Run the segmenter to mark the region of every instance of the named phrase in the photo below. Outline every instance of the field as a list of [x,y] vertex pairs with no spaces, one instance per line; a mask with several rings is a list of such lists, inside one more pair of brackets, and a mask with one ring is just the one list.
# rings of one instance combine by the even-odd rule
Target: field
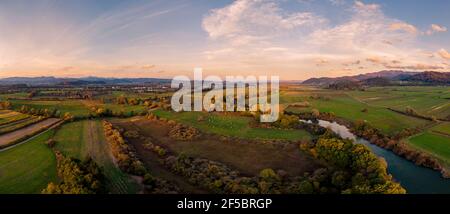
[[281,92],[280,99],[284,106],[290,106],[285,110],[293,112],[310,112],[314,109],[318,109],[321,112],[332,112],[338,117],[348,121],[364,120],[387,135],[392,135],[406,128],[422,128],[423,132],[408,139],[405,139],[412,147],[428,153],[449,164],[450,156],[449,152],[450,130],[450,123],[446,122],[435,122],[399,113],[388,109],[389,108],[404,112],[407,107],[411,107],[420,114],[426,116],[433,116],[437,118],[446,118],[450,113],[450,103],[449,101],[450,91],[449,87],[377,87],[369,88],[363,91],[345,91],[329,90],[311,87],[299,87],[295,88],[288,88]]
[[11,100],[14,109],[19,109],[23,106],[28,106],[29,108],[40,109],[46,109],[51,110],[55,109],[60,111],[62,115],[63,114],[69,112],[70,113],[76,117],[85,117],[89,116],[90,110],[90,109],[85,106],[81,101],[75,100],[53,101],[28,100]]
[[17,130],[6,134],[0,135],[0,147],[7,145],[12,142],[22,139],[25,136],[29,136],[34,134],[39,131],[59,122],[61,120],[54,118],[50,118],[26,127]]
[[430,129],[431,131],[447,135],[450,135],[450,122],[444,122],[446,123],[442,123],[435,126]]
[[446,163],[447,166],[450,166],[450,136],[448,135],[444,135],[428,131],[426,132],[412,137],[408,139],[408,142],[415,147],[419,149],[429,153],[435,156]]
[[29,118],[30,116],[25,114],[21,114],[21,113],[8,110],[0,110],[0,127],[2,127],[5,125],[7,125],[17,121],[20,121]]
[[[152,138],[161,146],[177,154],[185,154],[189,156],[206,158],[210,160],[214,160],[232,166],[247,175],[257,175],[261,170],[266,168],[281,169],[286,171],[292,175],[300,175],[317,167],[320,164],[301,152],[296,144],[286,144],[280,148],[270,144],[261,144],[242,141],[241,143],[223,141],[219,140],[217,136],[203,136],[193,141],[181,141],[170,138],[168,133],[170,128],[167,124],[157,121],[150,121],[146,119],[136,118],[134,119],[118,119],[111,121],[116,125],[127,130],[137,130],[141,135]],[[129,139],[137,147],[142,147],[142,141],[139,139]]]
[[[321,112],[331,112],[339,117],[353,122],[359,120],[366,121],[374,127],[389,135],[394,134],[406,128],[424,127],[432,122],[426,120],[408,116],[391,111],[384,107],[375,106],[359,101],[351,96],[347,92],[341,91],[318,90],[318,91],[307,92],[299,91],[301,92],[290,91],[281,93],[281,98],[280,99],[284,105],[293,104],[306,101],[311,105],[307,107],[290,107],[286,109],[287,111],[298,112],[308,112],[313,109],[317,109]],[[368,111],[363,112],[364,108]]]
[[193,126],[207,133],[211,133],[228,136],[234,136],[249,139],[276,139],[293,140],[310,139],[311,137],[308,132],[301,130],[285,130],[262,128],[257,128],[251,127],[250,123],[251,119],[246,117],[233,115],[215,114],[211,114],[200,112],[187,112],[175,113],[162,110],[157,110],[152,113],[160,117],[173,120]]
[[108,184],[112,193],[136,193],[138,187],[130,177],[120,171],[113,161],[109,147],[104,136],[101,121],[84,120],[63,125],[56,133],[53,138],[56,142],[56,149],[60,150],[64,155],[77,158],[82,160],[90,157],[94,159],[99,166],[103,168],[105,174],[108,180]]
[[125,116],[131,113],[131,112],[138,113],[146,109],[141,105],[131,106],[133,105],[120,105],[112,103],[108,103],[104,104],[98,101],[74,100],[53,101],[31,100],[12,100],[13,108],[19,110],[23,106],[28,106],[29,108],[40,109],[47,109],[51,110],[55,109],[60,111],[61,114],[68,113],[72,114],[77,118],[84,118],[88,117],[91,113],[91,107],[101,107],[109,109],[115,113],[123,112]]
[[[204,133],[194,140],[183,141],[173,139],[169,133],[171,127],[165,122],[146,119],[142,116],[123,118],[107,117],[114,125],[128,131],[136,131],[145,138],[127,138],[152,175],[176,184],[188,193],[209,193],[207,191],[194,185],[185,177],[174,173],[163,166],[155,153],[145,148],[143,139],[151,139],[154,144],[162,147],[169,153],[176,156],[183,154],[191,157],[202,158],[222,163],[245,176],[258,176],[261,170],[268,168],[285,171],[288,175],[299,176],[328,164],[316,159],[300,150],[298,144],[283,142],[272,143],[279,140],[300,141],[308,141],[318,138],[305,130],[295,129],[262,128],[256,124],[254,118],[235,113],[205,112],[184,112],[176,113],[168,110],[156,109],[151,112],[160,117],[194,127]],[[63,113],[69,112],[80,120],[69,122],[53,130],[46,131],[23,143],[0,152],[0,193],[39,193],[51,181],[58,181],[56,173],[56,161],[53,151],[43,143],[52,138],[56,143],[55,149],[61,151],[64,155],[84,160],[90,156],[102,168],[107,179],[108,190],[112,193],[136,193],[141,191],[142,187],[137,180],[121,171],[115,162],[103,131],[102,119],[86,120],[96,108],[104,108],[128,117],[148,109],[143,105],[120,105],[115,103],[115,98],[122,96],[129,98],[146,98],[166,95],[151,93],[133,94],[135,93],[114,91],[110,94],[96,97],[92,100],[75,100],[53,101],[12,99],[12,108],[16,110],[24,105],[37,109],[56,109]],[[409,106],[424,116],[433,116],[439,119],[447,117],[450,113],[449,101],[450,96],[448,87],[401,87],[369,88],[364,91],[338,91],[305,86],[282,87],[280,97],[281,107],[293,112],[310,112],[314,109],[324,112],[333,113],[341,119],[353,122],[360,120],[367,122],[387,135],[393,135],[407,128],[422,128],[422,132],[402,140],[413,148],[430,154],[450,166],[450,122],[425,120],[393,111],[387,108],[403,111]],[[40,118],[9,110],[0,110],[0,134],[0,145],[21,139],[25,136],[33,135],[44,126],[58,122],[60,119],[52,118],[24,127],[28,123],[36,122]],[[0,98],[12,97],[19,98],[27,97],[26,92],[9,95],[1,94]]]
[[56,171],[56,160],[52,151],[43,143],[46,141],[53,135],[53,131],[48,131],[22,145],[16,147],[6,151],[0,152],[0,193],[4,194],[9,193],[40,193],[42,189],[46,187],[48,182],[57,180]]
[[362,92],[360,91],[353,91],[349,94],[361,101],[369,104],[373,106],[387,107],[402,111],[405,111],[405,108],[409,106],[419,112],[420,114],[428,116],[434,116],[437,118],[445,118],[450,116],[450,102],[448,98],[450,97],[450,91],[449,87],[385,87],[381,88],[375,87]]

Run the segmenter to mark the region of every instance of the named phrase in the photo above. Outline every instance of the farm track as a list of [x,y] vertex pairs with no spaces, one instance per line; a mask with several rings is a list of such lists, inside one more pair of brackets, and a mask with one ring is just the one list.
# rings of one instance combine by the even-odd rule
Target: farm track
[[[185,177],[178,175],[172,172],[166,168],[160,163],[156,154],[147,150],[143,147],[142,143],[134,141],[133,139],[129,139],[131,144],[135,148],[137,153],[139,157],[150,170],[150,173],[156,176],[175,184],[183,190],[189,193],[198,194],[207,194],[208,191],[202,188],[200,188],[189,183]],[[144,131],[132,121],[131,123],[127,124],[128,126],[138,130],[140,132]],[[152,138],[154,142],[158,142],[158,139]]]
[[48,128],[50,129],[54,127],[52,125],[57,124],[60,120],[61,119],[54,118],[50,118],[40,122],[32,124],[23,128],[4,134],[0,136],[0,146],[8,145],[10,143],[20,139],[24,137],[25,136],[30,135],[34,133],[47,126],[52,126],[52,127]]
[[99,164],[104,170],[106,177],[110,178],[107,182],[113,194],[125,194],[129,193],[129,179],[130,179],[127,175],[123,174],[123,176],[117,175],[117,172],[120,170],[114,161],[111,150],[110,151],[109,146],[105,139],[99,138],[103,131],[102,127],[97,125],[95,121],[88,121],[84,128],[85,137],[86,141],[85,147],[87,154]]
[[30,117],[32,116],[24,118],[18,120],[7,122],[9,123],[2,124],[0,125],[0,129],[10,126],[16,125],[20,123],[28,121],[34,119],[34,117]]

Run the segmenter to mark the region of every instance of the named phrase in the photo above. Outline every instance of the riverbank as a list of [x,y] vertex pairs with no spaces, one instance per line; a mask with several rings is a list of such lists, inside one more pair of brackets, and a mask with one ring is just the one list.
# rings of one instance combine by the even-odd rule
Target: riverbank
[[373,144],[368,141],[358,137],[352,133],[350,129],[345,126],[340,124],[337,122],[331,122],[323,120],[318,120],[316,124],[322,127],[328,128],[341,137],[345,139],[350,139],[359,144],[362,144],[370,148],[370,150],[378,156],[383,158],[387,162],[388,166],[387,170],[393,177],[397,181],[411,194],[428,194],[432,193],[441,194],[450,193],[450,180],[442,177],[439,172],[417,165],[412,162],[402,158],[390,151],[379,147]]

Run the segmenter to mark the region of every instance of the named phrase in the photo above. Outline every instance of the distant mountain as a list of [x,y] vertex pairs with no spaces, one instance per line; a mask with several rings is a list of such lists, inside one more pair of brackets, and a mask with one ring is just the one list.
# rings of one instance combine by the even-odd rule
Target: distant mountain
[[135,84],[158,83],[168,83],[171,81],[167,79],[149,78],[111,78],[93,77],[71,78],[59,78],[49,76],[51,77],[12,77],[8,78],[0,79],[0,85],[11,85],[24,84],[32,86],[55,85],[100,85],[109,84],[113,85],[122,84]]
[[374,77],[362,81],[360,82],[364,85],[371,86],[387,86],[392,84],[392,82],[390,78],[384,77]]
[[420,73],[403,79],[403,81],[415,82],[419,82],[437,84],[450,84],[450,73],[445,73],[428,71],[426,72]]
[[420,83],[425,84],[450,84],[449,79],[450,73],[429,71],[423,72],[400,71],[398,70],[385,70],[385,71],[363,74],[352,76],[348,76],[332,78],[327,77],[319,78],[312,78],[302,82],[303,84],[324,86],[337,85],[335,84],[343,81],[346,85],[349,81],[358,82],[363,85],[376,86],[384,86],[399,83],[405,84],[409,83],[414,84]]
[[61,81],[57,78],[53,77],[12,77],[8,78],[0,79],[0,84],[5,85],[28,84],[29,85],[42,85],[57,84]]

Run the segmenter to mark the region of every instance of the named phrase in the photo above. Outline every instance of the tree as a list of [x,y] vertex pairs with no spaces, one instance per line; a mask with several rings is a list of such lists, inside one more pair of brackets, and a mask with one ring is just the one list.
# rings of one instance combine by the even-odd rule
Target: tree
[[311,111],[313,117],[317,118],[320,117],[320,111],[317,109],[312,109],[312,113]]

